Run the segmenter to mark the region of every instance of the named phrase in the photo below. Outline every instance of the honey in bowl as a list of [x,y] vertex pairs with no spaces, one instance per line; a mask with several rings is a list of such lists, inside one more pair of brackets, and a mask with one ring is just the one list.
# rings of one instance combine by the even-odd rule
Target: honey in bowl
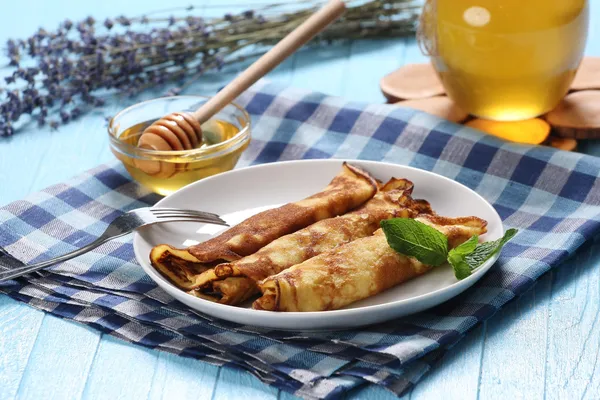
[[588,30],[588,0],[428,0],[420,32],[448,95],[466,112],[482,118],[497,120],[523,120],[543,114],[554,108],[567,92],[583,55]]
[[248,114],[238,106],[232,104],[226,107],[212,119],[202,124],[201,140],[196,147],[188,150],[170,150],[159,151],[139,147],[139,140],[145,129],[157,120],[173,111],[180,111],[190,107],[189,103],[198,104],[198,96],[178,96],[170,98],[162,98],[138,104],[123,111],[113,118],[109,125],[112,152],[123,164],[134,180],[158,194],[167,195],[195,181],[233,169],[250,142],[250,123]]

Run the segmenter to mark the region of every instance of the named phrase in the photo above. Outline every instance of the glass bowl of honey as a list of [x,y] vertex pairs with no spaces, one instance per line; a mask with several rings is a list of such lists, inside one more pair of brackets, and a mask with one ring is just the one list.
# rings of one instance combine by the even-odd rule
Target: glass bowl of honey
[[202,125],[202,139],[195,149],[162,151],[137,147],[137,143],[144,130],[155,121],[173,112],[194,111],[210,98],[202,96],[173,96],[159,98],[139,103],[121,111],[110,120],[108,128],[111,149],[113,153],[123,164],[134,180],[160,195],[167,195],[197,180],[233,169],[244,151],[248,147],[251,137],[250,117],[244,109],[235,103],[231,103]]

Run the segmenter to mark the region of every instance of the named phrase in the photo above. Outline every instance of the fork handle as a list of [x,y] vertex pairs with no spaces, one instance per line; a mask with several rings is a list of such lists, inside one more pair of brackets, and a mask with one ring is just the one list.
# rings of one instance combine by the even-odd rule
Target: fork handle
[[69,260],[83,254],[99,246],[109,240],[116,236],[112,236],[108,237],[103,235],[87,245],[81,248],[57,257],[41,262],[12,269],[6,271],[0,272],[0,283],[12,279],[20,277],[29,273],[37,271],[60,262]]

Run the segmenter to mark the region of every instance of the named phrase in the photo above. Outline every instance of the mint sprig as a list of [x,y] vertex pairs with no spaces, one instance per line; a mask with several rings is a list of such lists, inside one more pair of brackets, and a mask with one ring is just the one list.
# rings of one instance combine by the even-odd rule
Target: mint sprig
[[442,265],[446,260],[448,249],[448,240],[446,236],[437,230],[425,224],[413,219],[405,218],[395,218],[381,221],[381,226],[385,234],[390,247],[399,253],[411,256],[415,258],[422,263],[434,266]]
[[471,275],[472,271],[480,266],[493,256],[498,253],[507,242],[515,236],[518,231],[515,229],[510,229],[505,232],[503,237],[494,241],[486,242],[479,244],[474,248],[470,250],[462,247],[472,240],[478,237],[474,236],[468,241],[451,250],[448,255],[448,260],[454,269],[457,279],[463,279]]
[[473,253],[477,249],[479,239],[478,235],[474,235],[468,240],[462,244],[453,249],[449,251],[447,259],[450,264],[453,268],[457,279],[461,280],[467,277],[471,274],[471,268],[469,264],[464,260],[466,256]]
[[391,248],[400,253],[415,258],[422,263],[434,266],[440,266],[447,261],[453,267],[456,278],[461,280],[471,275],[472,271],[480,266],[500,251],[505,244],[519,232],[515,229],[508,229],[503,237],[495,241],[480,243],[477,234],[452,250],[448,250],[448,240],[446,236],[434,228],[413,219],[399,218],[381,221],[381,227]]

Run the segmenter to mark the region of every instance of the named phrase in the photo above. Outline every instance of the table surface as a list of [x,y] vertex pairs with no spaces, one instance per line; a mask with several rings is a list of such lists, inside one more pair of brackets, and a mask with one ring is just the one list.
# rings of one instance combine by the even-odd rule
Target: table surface
[[[599,245],[587,249],[562,266],[543,276],[533,290],[509,305],[487,322],[477,327],[463,340],[405,397],[420,398],[600,398],[600,371],[597,364],[600,348],[600,249]],[[228,368],[218,368],[201,362],[135,346],[75,323],[62,320],[0,295],[0,399],[60,399],[83,398],[135,399],[142,398],[219,399],[236,398],[259,399],[294,398],[262,383],[249,374]],[[122,99],[55,131],[33,128],[6,139],[0,137],[0,205],[13,201],[114,158],[109,151],[104,118],[132,100]],[[383,102],[377,82],[384,75],[405,63],[426,61],[411,38],[376,41],[360,41],[307,51],[294,56],[268,76],[274,80],[359,101]],[[10,37],[28,37],[40,26],[53,28],[65,17],[76,20],[92,15],[98,19],[120,15],[135,15],[166,7],[160,0],[51,1],[21,0],[3,4],[0,44]],[[587,55],[600,55],[600,4],[593,0]],[[234,76],[236,70],[204,78],[199,88],[203,94],[211,94]],[[380,388],[366,387],[353,393],[358,398],[391,399],[393,395]],[[222,14],[226,11],[217,7],[221,0],[209,0],[202,4],[204,14]],[[579,150],[600,156],[600,144],[587,141]],[[257,1],[247,0],[227,1],[241,8]],[[188,5],[190,0],[170,0],[169,6]]]

